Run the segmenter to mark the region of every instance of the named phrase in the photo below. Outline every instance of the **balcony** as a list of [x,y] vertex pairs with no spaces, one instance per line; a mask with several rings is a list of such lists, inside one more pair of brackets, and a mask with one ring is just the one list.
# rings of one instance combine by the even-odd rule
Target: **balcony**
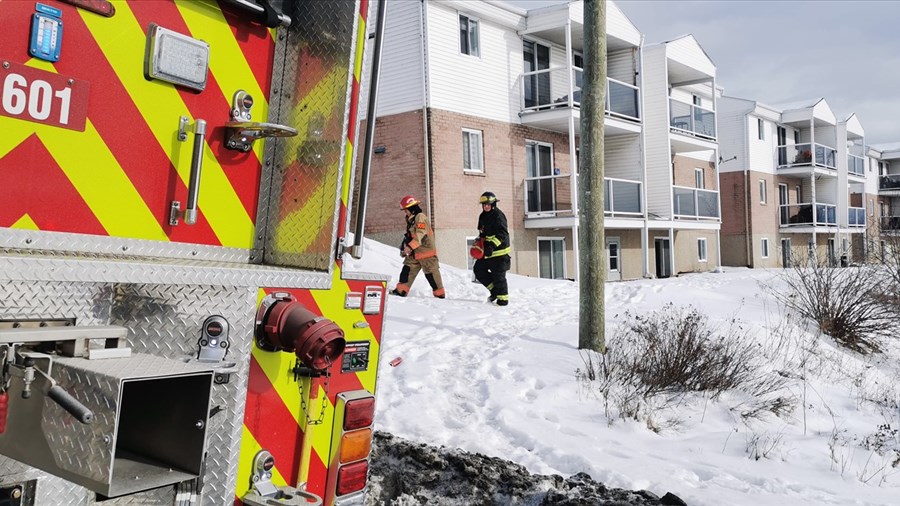
[[879,177],[879,191],[880,193],[900,195],[900,174],[891,174],[889,175],[884,175]]
[[865,177],[865,159],[860,156],[848,154],[848,172],[852,175],[856,175],[861,177]]
[[778,168],[806,167],[811,166],[835,169],[836,149],[819,144],[803,143],[804,144],[783,145],[776,147],[777,153]]
[[782,227],[805,226],[833,226],[837,224],[836,215],[836,205],[821,203],[814,204],[809,203],[800,204],[780,205],[780,224]]
[[885,216],[880,218],[880,228],[882,232],[893,232],[900,231],[900,216]]
[[851,227],[865,227],[866,225],[865,208],[857,207],[848,207],[848,225]]
[[709,140],[715,141],[716,137],[716,133],[715,129],[716,121],[715,112],[701,107],[676,100],[670,98],[670,127],[679,132]]
[[641,197],[641,183],[637,181],[609,178],[604,178],[605,187],[604,202],[604,212],[606,216],[617,217],[641,217],[643,213]]
[[673,186],[673,215],[677,218],[691,218],[696,219],[719,218],[719,197],[718,192],[710,190]]
[[[530,177],[524,179],[525,195],[526,228],[540,228],[541,225],[549,227],[562,227],[573,226],[575,222],[571,197],[571,176],[567,174]],[[613,218],[643,218],[642,191],[642,182],[615,178],[604,178],[604,215]]]
[[[521,89],[523,99],[520,113],[523,123],[541,128],[563,132],[568,130],[569,114],[579,114],[582,91],[582,69],[573,66],[572,79],[569,79],[568,69],[560,68],[546,69],[523,73]],[[635,133],[640,132],[639,88],[612,78],[607,78],[607,86],[605,106],[606,116],[614,121],[607,121],[604,128],[612,134]],[[576,134],[579,134],[580,124],[576,115]],[[570,85],[573,92],[569,95]]]

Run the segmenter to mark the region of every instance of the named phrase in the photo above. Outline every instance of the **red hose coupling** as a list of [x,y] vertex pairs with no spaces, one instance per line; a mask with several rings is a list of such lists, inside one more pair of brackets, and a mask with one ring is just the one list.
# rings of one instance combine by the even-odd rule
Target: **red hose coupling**
[[341,355],[345,347],[346,342],[343,331],[334,322],[312,312],[287,294],[266,297],[260,306],[257,319],[256,335],[257,345],[263,350],[293,352],[303,364],[310,368],[320,370],[325,369]]

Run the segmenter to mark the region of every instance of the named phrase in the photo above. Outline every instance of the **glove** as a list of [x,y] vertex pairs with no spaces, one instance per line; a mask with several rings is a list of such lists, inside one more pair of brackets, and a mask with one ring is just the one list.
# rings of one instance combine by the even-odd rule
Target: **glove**
[[490,257],[493,252],[495,247],[493,243],[490,241],[484,240],[483,243],[484,257],[486,258]]

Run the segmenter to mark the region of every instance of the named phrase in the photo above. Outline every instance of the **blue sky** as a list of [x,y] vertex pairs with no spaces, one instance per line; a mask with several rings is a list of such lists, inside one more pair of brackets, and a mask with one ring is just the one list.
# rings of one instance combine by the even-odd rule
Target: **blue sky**
[[[725,94],[773,105],[823,97],[841,119],[855,112],[865,130],[867,144],[900,142],[900,38],[896,33],[896,24],[900,19],[900,2],[884,0],[874,1],[689,1],[621,0],[616,2],[645,37],[645,43],[661,42],[689,33],[694,35],[718,67],[717,83],[725,88]],[[527,9],[566,2],[559,0],[505,0],[511,4]]]

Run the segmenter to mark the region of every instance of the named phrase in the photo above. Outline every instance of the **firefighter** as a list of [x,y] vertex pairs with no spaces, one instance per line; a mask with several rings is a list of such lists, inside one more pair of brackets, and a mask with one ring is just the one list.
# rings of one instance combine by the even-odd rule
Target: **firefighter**
[[420,201],[411,195],[406,195],[401,199],[400,204],[405,213],[407,230],[400,247],[404,260],[398,283],[390,293],[403,297],[407,296],[412,284],[421,269],[425,272],[425,276],[432,289],[434,297],[445,299],[445,292],[442,282],[433,231],[427,216],[420,208]]
[[488,191],[483,193],[480,198],[482,210],[478,220],[479,240],[482,245],[483,253],[479,253],[473,268],[476,279],[490,291],[489,302],[495,303],[499,306],[506,306],[509,302],[506,272],[510,269],[511,263],[510,255],[511,247],[506,216],[497,206],[498,199],[494,193]]

